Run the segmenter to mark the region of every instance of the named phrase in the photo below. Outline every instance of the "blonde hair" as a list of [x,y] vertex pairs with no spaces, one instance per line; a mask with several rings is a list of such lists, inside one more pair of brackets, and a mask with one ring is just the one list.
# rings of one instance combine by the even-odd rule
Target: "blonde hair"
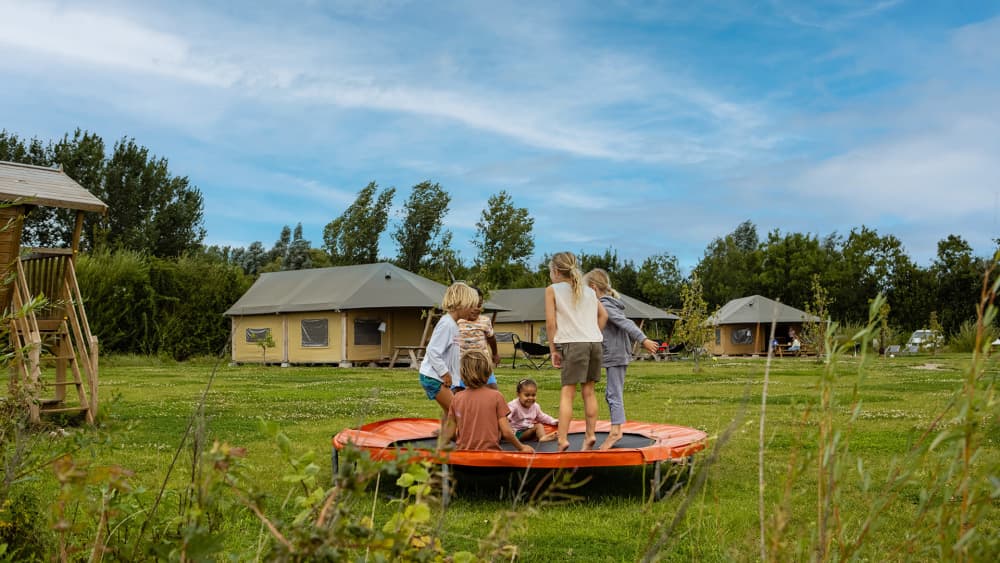
[[477,307],[480,299],[479,295],[473,288],[462,282],[455,282],[447,288],[442,301],[442,309],[450,312],[462,308],[468,308]]
[[558,252],[552,256],[548,267],[563,277],[568,279],[573,291],[574,301],[578,300],[582,293],[583,284],[582,275],[578,267],[576,258],[574,254],[570,252]]
[[584,282],[604,294],[609,294],[618,299],[621,295],[612,287],[608,273],[604,270],[600,268],[593,269],[584,276]]
[[486,385],[493,368],[492,364],[492,360],[483,350],[473,349],[463,353],[461,359],[461,378],[465,385],[470,389],[475,389],[480,388]]

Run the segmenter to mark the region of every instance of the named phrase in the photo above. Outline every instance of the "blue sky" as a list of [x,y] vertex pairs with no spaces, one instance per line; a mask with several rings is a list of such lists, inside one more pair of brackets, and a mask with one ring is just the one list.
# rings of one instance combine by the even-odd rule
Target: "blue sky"
[[[412,185],[428,179],[439,183],[454,196],[447,224],[464,259],[475,256],[469,241],[487,197],[504,189],[535,218],[536,252],[614,250],[637,261],[661,251],[676,255],[687,273],[710,241],[749,219],[766,232],[844,233],[863,224],[901,238],[909,255],[925,266],[934,258],[937,241],[952,233],[963,236],[981,256],[989,253],[1000,230],[1000,6],[991,2],[838,1],[820,2],[761,1],[427,2],[381,0],[253,2],[0,0],[0,127],[25,137],[56,138],[79,126],[111,141],[127,135],[169,160],[172,173],[189,177],[205,196],[206,243],[244,246],[257,239],[272,245],[283,225],[300,223],[314,246],[322,245],[322,230],[369,181],[398,188],[395,206],[400,209]],[[393,257],[396,249],[386,236],[380,252]]]

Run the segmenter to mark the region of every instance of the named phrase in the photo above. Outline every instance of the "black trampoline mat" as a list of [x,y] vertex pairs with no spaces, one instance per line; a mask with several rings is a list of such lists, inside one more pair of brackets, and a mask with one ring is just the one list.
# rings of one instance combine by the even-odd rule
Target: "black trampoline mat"
[[[650,446],[655,442],[651,438],[638,434],[625,433],[621,439],[611,449],[636,449]],[[389,447],[426,449],[431,451],[437,447],[437,437],[432,437],[416,439],[395,441]],[[555,439],[547,442],[530,441],[524,442],[540,453],[557,453],[558,443]],[[570,433],[568,437],[570,444],[568,451],[581,451],[585,434],[581,433]],[[607,436],[608,432],[596,432],[596,442],[593,449],[597,449],[603,442]],[[501,449],[505,451],[517,451],[511,443],[501,442]]]

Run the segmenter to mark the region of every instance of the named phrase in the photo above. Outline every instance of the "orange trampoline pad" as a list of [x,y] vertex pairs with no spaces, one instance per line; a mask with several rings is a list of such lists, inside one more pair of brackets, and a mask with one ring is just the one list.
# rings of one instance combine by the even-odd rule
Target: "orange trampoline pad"
[[[611,449],[604,451],[579,451],[585,429],[585,421],[572,421],[569,430],[571,445],[569,451],[555,452],[556,442],[528,442],[537,452],[526,453],[510,450],[454,450],[437,452],[434,432],[441,427],[438,419],[398,418],[369,423],[357,428],[343,429],[332,438],[332,446],[339,450],[351,444],[369,453],[374,460],[392,460],[402,451],[412,450],[422,458],[454,465],[476,467],[541,468],[611,467],[634,466],[662,461],[683,459],[705,448],[706,433],[696,429],[676,425],[628,422],[622,425],[623,439]],[[611,427],[610,422],[599,421],[596,429],[598,446]]]

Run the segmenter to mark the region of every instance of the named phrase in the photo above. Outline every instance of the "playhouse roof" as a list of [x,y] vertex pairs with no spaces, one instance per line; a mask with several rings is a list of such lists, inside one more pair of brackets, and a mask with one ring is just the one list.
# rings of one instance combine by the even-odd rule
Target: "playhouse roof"
[[103,213],[107,211],[107,205],[58,168],[54,168],[0,161],[0,201],[19,201],[26,204],[92,211]]
[[[381,308],[432,308],[438,306],[446,290],[446,286],[388,263],[370,264],[264,273],[242,297],[224,313],[229,316],[318,311]],[[505,308],[488,301],[484,308],[490,310],[503,310]]]
[[[498,313],[496,323],[545,321],[545,288],[529,288],[524,289],[493,290],[490,294],[490,300],[503,306],[510,310]],[[621,295],[621,299],[626,305],[626,317],[633,319],[660,320],[677,320],[678,316],[625,295]]]
[[759,295],[751,296],[732,300],[726,304],[707,320],[706,324],[714,325],[727,324],[756,323],[770,323],[773,319],[780,323],[799,323],[809,321],[819,321],[818,317],[813,316],[803,311]]

